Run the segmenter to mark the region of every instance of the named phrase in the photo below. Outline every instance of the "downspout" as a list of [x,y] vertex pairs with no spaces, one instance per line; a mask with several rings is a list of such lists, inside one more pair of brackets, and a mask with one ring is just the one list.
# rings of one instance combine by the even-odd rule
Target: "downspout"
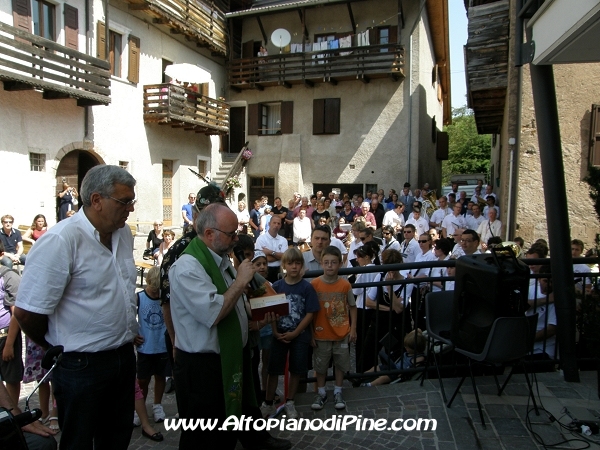
[[517,79],[517,109],[516,113],[517,119],[516,128],[514,137],[515,141],[514,145],[511,145],[510,175],[509,180],[509,188],[508,211],[506,232],[507,234],[506,239],[507,241],[516,236],[517,232],[516,228],[517,210],[518,185],[519,173],[519,163],[521,136],[522,106],[522,67],[519,65]]
[[[85,51],[87,55],[91,55],[91,38],[90,33],[91,13],[90,0],[86,0],[85,3]],[[84,142],[93,140],[90,135],[90,128],[89,124],[90,116],[90,106],[84,106]]]

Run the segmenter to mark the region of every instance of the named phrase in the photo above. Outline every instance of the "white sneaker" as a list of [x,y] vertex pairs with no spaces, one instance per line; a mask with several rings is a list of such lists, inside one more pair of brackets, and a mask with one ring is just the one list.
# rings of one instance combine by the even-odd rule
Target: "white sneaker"
[[263,402],[260,407],[262,418],[266,418],[272,415],[276,412],[276,407],[274,404],[270,405],[267,405],[266,402]]
[[134,415],[133,422],[134,427],[138,427],[141,426],[141,421],[136,411],[134,411]]
[[154,404],[153,407],[153,414],[155,423],[156,423],[164,421],[164,420],[166,416],[164,412],[163,408],[161,404]]
[[293,419],[298,418],[299,416],[298,412],[296,411],[295,404],[293,400],[288,400],[285,405],[284,409],[286,414],[288,418]]

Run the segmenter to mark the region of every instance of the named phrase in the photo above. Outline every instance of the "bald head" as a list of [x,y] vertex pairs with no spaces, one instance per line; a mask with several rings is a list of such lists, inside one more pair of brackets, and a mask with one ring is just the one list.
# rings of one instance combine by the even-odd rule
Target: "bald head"
[[199,238],[212,250],[219,255],[223,255],[229,253],[237,241],[237,216],[227,205],[216,203],[209,205],[201,211],[199,213],[194,225]]

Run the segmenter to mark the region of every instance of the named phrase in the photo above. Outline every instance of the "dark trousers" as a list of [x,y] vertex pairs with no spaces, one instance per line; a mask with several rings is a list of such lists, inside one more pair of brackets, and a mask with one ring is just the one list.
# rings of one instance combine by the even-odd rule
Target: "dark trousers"
[[67,352],[63,354],[62,360],[53,373],[53,387],[57,403],[59,423],[61,430],[60,450],[92,450],[116,450],[128,448],[133,428],[134,394],[136,362],[132,344],[126,344],[117,349],[92,353],[86,352]]
[[[179,414],[181,419],[219,419],[219,427],[226,418],[220,355],[212,353],[188,353],[176,348],[174,375],[177,382],[176,397]],[[182,431],[178,449],[183,450],[203,448],[210,449],[235,449],[238,438],[245,447],[262,442],[270,436],[266,431],[214,431],[201,430],[199,426],[195,431]],[[242,415],[251,416],[255,420],[261,417],[260,410],[257,406],[242,404]],[[243,363],[251,365],[248,354],[248,360]],[[252,385],[243,388],[253,389]]]

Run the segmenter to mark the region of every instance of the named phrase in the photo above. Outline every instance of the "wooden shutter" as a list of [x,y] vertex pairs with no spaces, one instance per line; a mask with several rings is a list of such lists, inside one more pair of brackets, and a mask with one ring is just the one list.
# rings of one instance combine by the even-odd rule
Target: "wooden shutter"
[[293,134],[293,101],[288,101],[286,102],[281,102],[281,134]]
[[64,4],[63,15],[64,13],[65,37],[65,46],[74,50],[78,50],[78,9],[67,4]]
[[242,58],[251,58],[255,56],[254,53],[254,41],[252,40],[246,42],[242,44]]
[[325,99],[324,110],[324,134],[340,134],[340,98],[329,98]]
[[103,60],[107,60],[106,47],[106,30],[104,22],[98,21],[97,24],[96,36],[97,50],[97,57]]
[[317,135],[324,134],[325,120],[325,99],[313,99],[313,135]]
[[398,26],[390,26],[389,29],[389,42],[392,43],[398,43]]
[[589,158],[590,165],[597,167],[600,166],[600,105],[594,104],[592,107],[591,121],[590,132],[591,137],[590,142],[590,160]]
[[[248,135],[259,135],[260,119],[260,104],[248,104]],[[282,118],[283,116],[283,110],[282,112]]]
[[12,0],[13,18],[13,26],[22,30],[30,33],[32,32],[31,25],[31,5],[30,0]]
[[129,35],[128,40],[129,57],[128,74],[128,81],[135,83],[139,83],[139,76],[140,54],[139,55],[140,47],[140,39],[132,35]]
[[209,83],[203,83],[201,84],[200,85],[199,92],[204,96],[208,97],[209,95]]
[[[371,46],[380,44],[379,43],[378,28],[372,28],[368,30],[369,38],[369,45]],[[379,50],[377,49],[371,49],[370,52],[379,52]]]
[[439,131],[437,132],[436,147],[436,158],[439,160],[448,160],[449,143],[448,132]]

